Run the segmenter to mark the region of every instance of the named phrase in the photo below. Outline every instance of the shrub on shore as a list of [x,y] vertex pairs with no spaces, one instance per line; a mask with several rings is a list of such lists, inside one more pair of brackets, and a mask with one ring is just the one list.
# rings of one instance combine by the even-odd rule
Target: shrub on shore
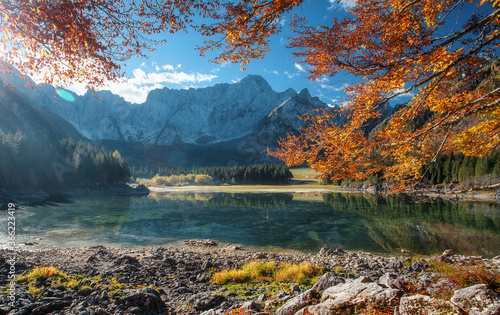
[[314,266],[309,262],[300,264],[284,263],[278,266],[273,262],[250,261],[246,263],[240,268],[236,268],[229,270],[215,273],[212,278],[212,283],[221,285],[233,282],[240,283],[249,282],[253,283],[260,282],[292,282],[304,285],[313,285],[323,273],[324,271],[322,267],[318,266]]
[[200,185],[210,185],[214,183],[212,177],[207,175],[199,174],[183,174],[179,175],[163,176],[155,175],[152,179],[138,178],[137,177],[136,182],[145,186],[154,186],[156,187],[171,186]]

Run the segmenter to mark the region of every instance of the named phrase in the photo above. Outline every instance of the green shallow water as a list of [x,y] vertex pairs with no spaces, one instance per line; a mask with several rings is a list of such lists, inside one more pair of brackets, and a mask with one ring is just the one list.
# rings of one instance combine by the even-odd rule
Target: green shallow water
[[[439,253],[448,248],[453,248],[459,254],[492,257],[500,254],[500,204],[484,202],[451,202],[438,199],[425,202],[415,202],[411,198],[339,193],[324,194],[315,200],[309,200],[285,193],[257,194],[205,193],[178,193],[139,197],[113,196],[74,196],[55,199],[40,205],[27,207],[16,212],[16,241],[22,248],[24,243],[37,243],[24,248],[43,248],[97,244],[126,247],[143,246],[166,246],[177,245],[188,239],[212,239],[222,244],[226,243],[241,244],[248,248],[264,250],[297,250],[316,253],[323,245],[351,250],[361,250],[382,254],[393,254],[405,249],[417,254],[429,255]],[[7,240],[7,212],[0,212],[0,243],[5,244]]]

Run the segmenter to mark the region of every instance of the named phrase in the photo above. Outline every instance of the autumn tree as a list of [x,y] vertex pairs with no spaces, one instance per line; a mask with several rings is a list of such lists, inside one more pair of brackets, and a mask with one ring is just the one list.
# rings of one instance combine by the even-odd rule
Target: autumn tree
[[64,86],[76,82],[85,82],[88,88],[100,87],[107,80],[112,81],[122,77],[121,68],[126,60],[133,56],[142,56],[164,40],[156,41],[150,35],[162,33],[171,33],[187,30],[192,24],[192,18],[196,16],[208,17],[218,10],[218,0],[137,0],[133,1],[117,0],[1,0],[0,4],[0,66],[4,73],[17,68],[25,75],[42,74],[42,82]]
[[[296,17],[291,25],[294,33],[289,45],[302,63],[308,65],[311,80],[347,72],[360,78],[360,82],[347,87],[348,97],[340,113],[327,111],[304,116],[308,124],[299,135],[291,135],[281,141],[281,146],[271,154],[291,165],[306,163],[320,172],[334,174],[333,179],[365,179],[371,174],[384,170],[384,177],[397,188],[405,188],[418,182],[424,168],[435,160],[439,153],[461,152],[467,155],[484,156],[500,144],[500,125],[499,84],[477,85],[466,84],[477,71],[495,59],[499,41],[500,1],[392,0],[358,0],[349,16],[340,21],[335,19],[329,25],[309,26],[304,18]],[[222,52],[214,60],[246,63],[246,59],[262,57],[267,50],[268,36],[277,30],[279,17],[303,1],[241,1],[228,7],[222,22],[205,26],[205,35],[224,35],[218,40],[208,40],[202,52],[212,48],[223,48]],[[413,94],[412,99],[394,113],[384,127],[368,135],[363,128],[380,114],[379,108],[397,96]],[[334,124],[332,118],[339,114],[346,115],[349,119],[341,125]],[[431,112],[426,121],[420,124],[412,123],[425,111]],[[482,15],[475,12],[477,8],[487,8],[488,14]]]
[[[273,154],[291,165],[305,162],[323,174],[332,173],[336,179],[344,178],[363,179],[384,169],[384,176],[396,186],[404,187],[417,182],[422,175],[422,168],[435,160],[440,153],[461,152],[467,155],[484,156],[500,143],[500,112],[498,84],[467,84],[477,71],[496,58],[500,34],[500,0],[359,0],[344,20],[334,20],[323,26],[309,25],[305,19],[297,16],[291,25],[294,34],[289,45],[301,62],[309,66],[311,80],[346,72],[360,78],[360,82],[347,88],[348,96],[341,114],[350,118],[340,126],[332,123],[332,117],[340,113],[326,112],[304,116],[308,124],[299,135],[290,135]],[[5,0],[0,3],[0,31],[3,37],[0,49],[3,70],[14,65],[28,75],[33,71],[45,73],[45,83],[60,82],[64,84],[74,80],[85,81],[90,88],[120,77],[120,65],[130,57],[152,49],[155,43],[147,35],[185,30],[190,26],[208,38],[199,51],[203,54],[215,49],[220,52],[212,61],[241,63],[243,67],[252,59],[261,58],[267,53],[270,36],[280,31],[280,19],[302,4],[305,0],[236,0],[232,1],[204,0],[127,1],[93,0]],[[367,135],[364,127],[379,115],[379,108],[391,100],[403,94],[414,94],[413,98],[398,110],[383,127]],[[191,19],[196,16],[209,18],[211,22],[196,26]],[[427,120],[415,123],[424,111],[430,113]],[[476,8],[487,8],[487,15],[476,14]]]

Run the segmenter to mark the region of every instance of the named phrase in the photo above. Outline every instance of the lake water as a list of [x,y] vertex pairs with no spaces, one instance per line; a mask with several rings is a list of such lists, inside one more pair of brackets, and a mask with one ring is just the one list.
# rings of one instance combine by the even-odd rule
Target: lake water
[[[441,253],[444,249],[453,248],[459,254],[493,257],[500,254],[500,205],[496,203],[478,202],[431,200],[416,202],[407,197],[391,197],[371,195],[330,193],[326,194],[298,194],[276,193],[265,194],[217,193],[168,193],[164,194],[153,194],[147,197],[108,196],[75,196],[55,199],[40,205],[27,207],[16,212],[16,242],[21,243],[37,243],[24,248],[44,248],[96,244],[127,247],[142,246],[175,246],[187,239],[212,239],[221,244],[229,243],[242,245],[247,248],[265,250],[297,250],[316,253],[323,245],[351,250],[361,250],[382,254],[393,254],[405,249],[414,253],[427,255]],[[0,243],[5,244],[7,240],[7,211],[0,211]]]

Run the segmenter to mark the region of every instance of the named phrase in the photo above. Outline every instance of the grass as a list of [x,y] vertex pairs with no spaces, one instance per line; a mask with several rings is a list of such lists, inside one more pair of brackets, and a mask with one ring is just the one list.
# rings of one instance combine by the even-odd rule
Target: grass
[[[113,297],[114,294],[119,294],[126,289],[137,289],[144,288],[144,286],[140,285],[127,284],[117,281],[116,277],[104,278],[99,275],[92,277],[87,277],[83,275],[69,275],[53,266],[48,266],[44,267],[36,267],[20,276],[16,278],[16,282],[24,286],[26,291],[30,292],[32,296],[37,299],[41,297],[41,293],[42,289],[46,289],[58,285],[62,285],[68,289],[79,290],[95,290],[97,289],[106,291],[109,297]],[[40,277],[45,277],[45,281],[41,281]]]
[[481,263],[470,266],[457,266],[446,263],[446,262],[433,261],[429,263],[432,265],[432,271],[448,276],[451,283],[455,284],[456,289],[464,288],[478,284],[486,284],[491,289],[500,294],[500,273],[496,273],[489,270]]
[[294,168],[289,170],[293,173],[293,180],[296,181],[300,181],[304,183],[311,184],[319,184],[319,180],[318,180],[317,176],[322,175],[314,170],[315,169],[309,168]]
[[291,282],[304,285],[309,285],[314,284],[323,273],[324,271],[322,267],[314,266],[310,263],[295,264],[289,263],[284,263],[278,266],[273,262],[250,261],[246,263],[240,268],[235,268],[227,271],[223,271],[215,273],[212,278],[212,283],[222,285],[231,282],[241,283],[248,282],[252,283],[265,282]]
[[250,297],[265,292],[272,295],[281,291],[289,289],[291,284],[298,284],[303,287],[306,288],[314,284],[324,272],[323,268],[318,266],[314,266],[310,263],[295,264],[289,263],[285,263],[278,265],[274,262],[251,261],[246,263],[239,268],[217,272],[212,275],[211,282],[214,284],[223,285],[224,290],[223,294],[227,295],[231,294],[237,297]]

